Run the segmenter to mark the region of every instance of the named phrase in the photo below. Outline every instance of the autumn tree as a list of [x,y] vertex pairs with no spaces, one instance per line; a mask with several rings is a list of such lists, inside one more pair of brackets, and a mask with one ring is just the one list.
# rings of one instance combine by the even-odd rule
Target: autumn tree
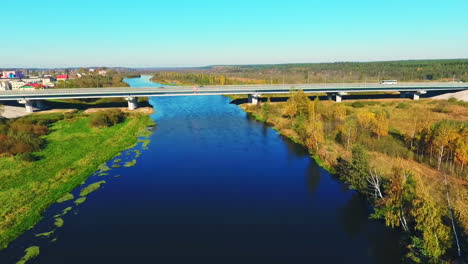
[[450,238],[449,227],[443,224],[442,219],[442,211],[438,206],[420,180],[418,180],[417,188],[415,190],[415,198],[412,203],[411,215],[414,219],[415,224],[415,228],[418,232],[418,236],[413,236],[413,244],[409,247],[410,251],[409,256],[414,260],[420,260],[423,258],[427,258],[430,263],[438,263],[440,257],[444,255],[446,251],[450,246]]
[[373,119],[372,132],[380,139],[381,136],[386,136],[388,135],[389,125],[389,121],[385,112],[381,111],[380,111],[376,113],[375,114],[375,118]]
[[341,131],[341,136],[342,142],[345,146],[348,151],[350,147],[357,139],[358,137],[358,125],[355,119],[353,118],[348,118],[344,123],[344,124]]
[[385,219],[386,225],[392,227],[397,227],[401,226],[406,232],[409,232],[408,217],[412,202],[414,198],[415,188],[415,182],[412,174],[410,171],[406,171],[400,168],[394,168],[392,173],[384,187],[385,193],[384,197],[376,201],[376,207],[374,215],[373,213],[373,218],[381,218]]
[[286,105],[284,112],[284,116],[291,118],[295,117],[301,114],[305,115],[305,118],[309,117],[308,116],[308,112],[310,99],[308,97],[302,90],[298,90],[296,91],[291,91],[290,93],[290,97],[287,102]]

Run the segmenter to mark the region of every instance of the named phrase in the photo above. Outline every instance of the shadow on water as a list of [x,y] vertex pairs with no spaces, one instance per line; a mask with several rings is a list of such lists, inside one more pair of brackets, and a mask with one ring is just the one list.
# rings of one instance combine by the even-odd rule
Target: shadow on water
[[[382,99],[405,99],[401,98],[400,94],[351,94],[343,96],[343,101],[350,100],[361,100]],[[429,98],[440,95],[449,93],[457,92],[461,90],[449,90],[445,91],[428,91],[427,93],[420,96],[422,98]],[[286,102],[290,97],[285,96],[283,97],[270,97],[270,102]],[[248,98],[241,98],[239,99],[234,99],[229,103],[238,105],[248,103]],[[261,102],[265,102],[268,100],[267,93],[258,99]],[[320,95],[318,100],[330,100],[327,96]],[[316,96],[309,96],[310,100],[314,100]],[[409,94],[404,97],[407,99],[411,98]]]

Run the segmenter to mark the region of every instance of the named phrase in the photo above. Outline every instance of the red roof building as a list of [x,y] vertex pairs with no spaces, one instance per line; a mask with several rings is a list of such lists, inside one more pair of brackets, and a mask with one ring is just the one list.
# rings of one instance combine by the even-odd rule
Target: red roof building
[[28,83],[21,87],[22,88],[32,88],[39,89],[43,89],[47,86],[45,86],[39,83]]
[[56,78],[58,80],[65,80],[69,79],[69,75],[57,75]]

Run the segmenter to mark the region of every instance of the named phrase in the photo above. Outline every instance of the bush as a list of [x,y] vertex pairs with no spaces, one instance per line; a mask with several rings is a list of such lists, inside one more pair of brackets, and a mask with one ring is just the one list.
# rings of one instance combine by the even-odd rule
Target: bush
[[91,119],[90,125],[93,127],[101,128],[108,127],[121,123],[126,119],[127,115],[121,111],[119,110],[110,110],[103,112],[99,112],[93,115]]
[[362,102],[358,101],[354,102],[350,105],[354,108],[362,108],[366,105]]
[[37,157],[35,156],[31,153],[24,153],[17,155],[18,158],[23,161],[28,162],[33,162],[37,160]]
[[410,105],[407,103],[399,103],[396,108],[402,109],[406,109],[410,108]]

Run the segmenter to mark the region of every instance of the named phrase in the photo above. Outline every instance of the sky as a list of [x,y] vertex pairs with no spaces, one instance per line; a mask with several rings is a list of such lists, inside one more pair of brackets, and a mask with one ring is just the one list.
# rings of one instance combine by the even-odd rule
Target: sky
[[468,58],[468,0],[232,0],[165,0],[76,0],[72,1],[40,0],[22,0],[18,1],[2,1],[0,8],[1,33],[0,38],[0,67],[85,67],[89,66],[156,67],[176,67],[230,64],[261,64],[354,61],[408,60],[419,59]]

